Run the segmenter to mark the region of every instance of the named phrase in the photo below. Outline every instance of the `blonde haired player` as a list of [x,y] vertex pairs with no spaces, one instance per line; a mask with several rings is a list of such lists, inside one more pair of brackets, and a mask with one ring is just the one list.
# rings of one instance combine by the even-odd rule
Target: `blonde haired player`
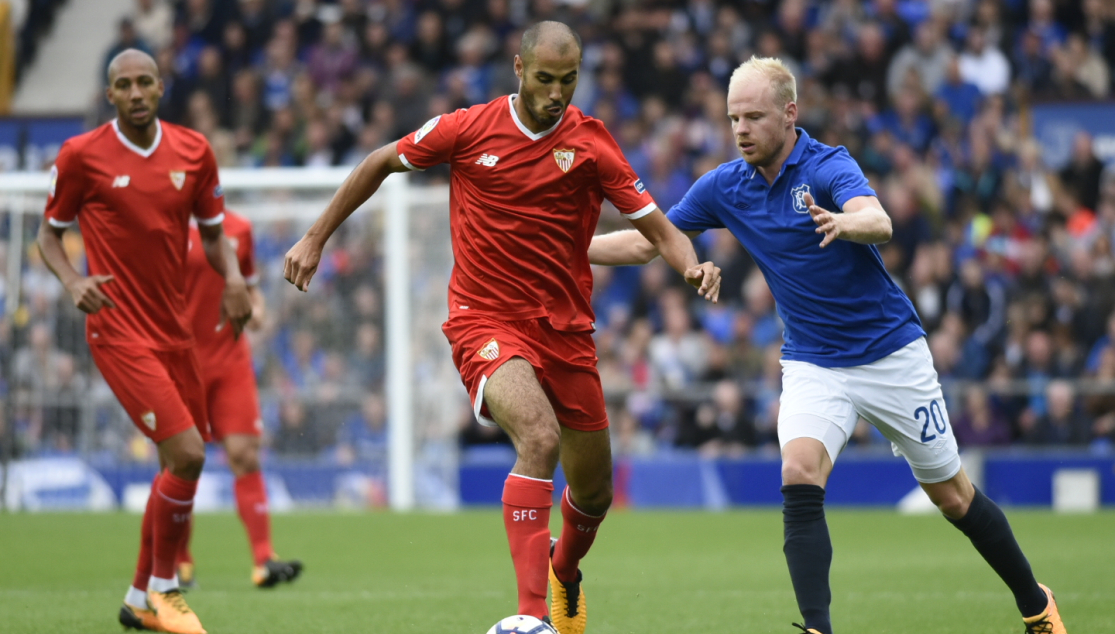
[[[874,424],[907,460],[917,480],[946,518],[964,533],[1011,590],[1030,634],[1065,634],[1052,592],[1037,583],[1002,511],[970,482],[962,467],[923,330],[912,304],[890,278],[875,245],[891,239],[891,221],[856,163],[843,148],[826,147],[795,126],[798,115],[794,77],[778,59],[754,57],[732,73],[726,109],[742,159],[726,163],[700,178],[667,217],[691,237],[707,229],[728,228],[750,253],[765,276],[785,326],[782,351],[783,383],[778,430],[782,453],[785,554],[806,633],[831,634],[829,571],[833,551],[823,509],[826,480],[860,417]],[[632,231],[595,237],[588,253],[593,264],[643,264],[658,255],[653,245]]]

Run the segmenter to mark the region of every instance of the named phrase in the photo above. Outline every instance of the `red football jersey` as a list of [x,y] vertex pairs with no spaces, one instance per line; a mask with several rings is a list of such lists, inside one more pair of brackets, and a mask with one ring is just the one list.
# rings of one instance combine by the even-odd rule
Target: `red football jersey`
[[450,220],[455,262],[449,287],[449,315],[465,310],[480,312],[505,321],[546,318],[557,331],[592,331],[594,318],[591,306],[592,278],[587,252],[605,197],[630,220],[651,213],[657,207],[603,124],[570,105],[562,119],[550,129],[535,135],[521,123],[514,110],[514,95],[434,118],[396,144],[400,159],[410,169],[422,170],[447,161],[451,165]]
[[[209,264],[203,249],[199,230],[191,223],[188,246],[186,287],[187,307],[187,316],[196,344],[196,351],[203,377],[213,376],[213,369],[236,363],[250,362],[250,349],[246,337],[236,338],[232,327],[226,322],[219,331],[221,303],[225,283],[223,278]],[[254,252],[250,220],[226,210],[224,220],[224,231],[236,252],[241,272],[249,286],[258,283],[254,265]]]
[[186,318],[185,279],[188,227],[191,215],[207,226],[223,222],[224,201],[213,154],[205,137],[188,129],[156,120],[156,139],[149,149],[140,148],[126,139],[114,121],[64,142],[52,171],[45,217],[54,227],[67,227],[79,219],[90,275],[113,275],[116,280],[100,287],[117,308],[105,308],[87,318],[86,333],[90,344],[138,344],[157,349],[173,349],[190,346],[192,339]]

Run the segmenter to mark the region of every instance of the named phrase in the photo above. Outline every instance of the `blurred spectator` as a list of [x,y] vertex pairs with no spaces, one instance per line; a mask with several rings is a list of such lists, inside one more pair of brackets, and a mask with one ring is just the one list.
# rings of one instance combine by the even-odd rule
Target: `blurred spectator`
[[110,62],[117,55],[127,49],[138,49],[149,54],[153,53],[147,42],[141,39],[131,18],[123,18],[118,23],[117,37],[106,53],[101,68],[103,81],[107,83],[107,70]]
[[959,58],[959,73],[963,81],[977,86],[983,95],[1003,94],[1008,89],[1010,81],[1010,65],[1006,56],[997,45],[988,40],[986,28],[974,27],[968,30],[964,49]]
[[342,464],[351,464],[357,461],[385,463],[387,459],[387,428],[386,407],[382,394],[373,392],[364,396],[359,413],[353,415],[344,421],[337,434],[337,459]]
[[1027,423],[1023,429],[1025,442],[1035,444],[1058,445],[1074,444],[1078,445],[1088,443],[1091,439],[1091,427],[1076,406],[1074,389],[1069,381],[1057,380],[1049,383],[1045,390],[1046,412],[1031,423]]
[[418,20],[416,37],[410,48],[410,57],[428,71],[434,73],[439,73],[448,66],[452,59],[452,53],[449,47],[449,39],[444,36],[443,21],[441,16],[437,11],[427,10],[420,15]]
[[711,400],[699,405],[690,416],[683,417],[675,439],[675,446],[694,448],[704,457],[738,456],[755,443],[755,431],[745,409],[745,402],[737,384],[733,380],[725,379],[715,383]]
[[915,75],[923,91],[928,94],[934,94],[944,81],[950,57],[953,53],[948,45],[942,38],[940,26],[932,20],[926,20],[917,26],[914,42],[903,47],[894,57],[888,70],[887,86],[889,95],[895,96],[901,93],[911,72]]
[[994,405],[985,389],[980,386],[974,386],[965,391],[962,412],[951,422],[958,443],[962,448],[973,447],[1001,446],[1011,443],[1013,434],[1011,427],[1005,416]]
[[201,52],[198,59],[197,74],[190,88],[191,93],[200,91],[208,96],[210,105],[220,125],[225,128],[229,127],[232,119],[232,102],[230,92],[229,78],[223,67],[223,62],[220,50],[217,46],[206,46]]
[[328,446],[327,433],[323,425],[309,419],[305,407],[299,399],[287,398],[280,403],[278,428],[270,440],[270,447],[277,454],[292,457],[315,457]]
[[357,59],[357,47],[349,38],[342,23],[337,21],[325,25],[322,41],[311,48],[307,68],[317,88],[332,93],[336,92],[342,80],[348,78],[355,70]]
[[943,105],[948,115],[956,118],[963,124],[970,122],[977,112],[981,101],[981,92],[991,92],[978,86],[963,73],[959,58],[953,57],[948,64],[945,80],[937,92],[935,96],[939,103]]
[[678,390],[690,385],[704,373],[708,359],[708,342],[704,334],[692,330],[692,323],[686,304],[686,298],[678,289],[669,289],[659,299],[663,323],[663,332],[651,339],[649,346],[649,358],[655,374],[664,388]]
[[947,298],[949,310],[959,315],[975,340],[982,346],[988,346],[998,338],[1006,321],[1006,291],[998,280],[987,278],[980,263],[973,258],[962,263],[957,281],[950,287]]
[[1088,209],[1095,210],[1098,204],[1100,177],[1105,165],[1095,155],[1093,149],[1093,141],[1090,135],[1084,132],[1079,132],[1073,138],[1071,160],[1061,171],[1059,175],[1068,193],[1072,194],[1079,203]]
[[173,26],[174,14],[169,2],[165,0],[136,0],[136,7],[130,17],[136,33],[141,40],[145,42],[154,50],[160,50],[171,44],[173,36]]

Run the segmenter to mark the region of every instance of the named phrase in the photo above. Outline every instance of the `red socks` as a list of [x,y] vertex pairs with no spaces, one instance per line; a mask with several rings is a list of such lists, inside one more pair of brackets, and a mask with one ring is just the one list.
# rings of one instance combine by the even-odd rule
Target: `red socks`
[[184,480],[165,470],[158,479],[157,485],[153,489],[148,508],[148,514],[152,515],[153,539],[151,576],[162,579],[172,579],[175,573],[175,561],[179,551],[179,547],[191,520],[194,497],[198,482]]
[[269,517],[266,491],[263,477],[260,470],[240,477],[235,480],[235,497],[239,515],[245,527],[251,546],[255,566],[262,565],[274,556],[271,543]]
[[593,543],[599,526],[606,515],[591,516],[582,512],[572,504],[568,487],[566,487],[562,495],[561,506],[563,525],[560,537],[555,547],[552,563],[555,574],[559,580],[569,583],[576,581],[577,571],[580,560],[585,556]]
[[517,580],[518,594],[518,614],[528,615],[540,618],[549,614],[546,599],[548,579],[550,532],[549,522],[553,488],[552,480],[542,480],[509,473],[502,495],[504,521]]
[[151,490],[143,517],[141,531],[141,542],[137,564],[132,586],[141,591],[146,591],[152,568],[153,524],[154,513],[153,506],[161,474],[157,472],[152,482]]
[[176,566],[183,563],[193,563],[192,555],[190,552],[190,544],[192,532],[193,518],[192,513],[190,520],[187,524],[183,533],[178,549],[175,561]]

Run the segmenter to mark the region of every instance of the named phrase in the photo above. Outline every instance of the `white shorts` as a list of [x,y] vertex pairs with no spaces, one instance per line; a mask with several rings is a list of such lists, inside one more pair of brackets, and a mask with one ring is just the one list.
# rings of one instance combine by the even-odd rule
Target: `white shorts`
[[778,421],[779,442],[783,448],[792,439],[804,437],[817,439],[824,444],[833,463],[848,442],[860,417],[874,425],[891,443],[895,455],[906,457],[918,482],[929,483],[945,481],[956,475],[961,467],[956,441],[949,422],[941,388],[925,338],[920,338],[895,352],[866,366],[827,368],[806,362],[782,360],[783,384]]

